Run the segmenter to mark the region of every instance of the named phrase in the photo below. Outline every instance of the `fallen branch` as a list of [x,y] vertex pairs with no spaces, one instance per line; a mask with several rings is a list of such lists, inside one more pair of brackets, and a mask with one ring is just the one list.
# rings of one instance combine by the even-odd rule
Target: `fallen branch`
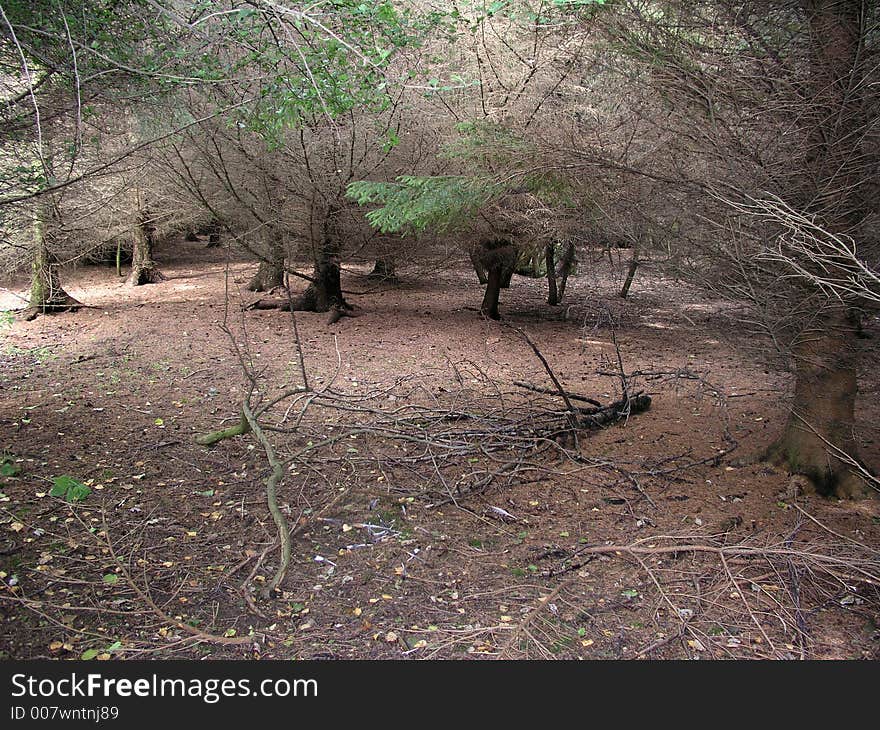
[[262,446],[272,470],[271,474],[266,482],[266,495],[268,508],[276,525],[281,548],[281,558],[279,566],[274,577],[267,583],[262,592],[264,598],[269,598],[282,582],[289,568],[291,557],[291,536],[288,524],[278,505],[277,498],[277,487],[284,474],[283,465],[278,459],[272,444],[266,437],[245,398],[243,402],[243,416],[249,424],[249,428]]
[[[513,385],[538,393],[553,395],[560,395],[559,390],[540,387],[521,381],[514,381]],[[586,402],[598,407],[603,407],[600,402],[588,397],[564,391],[569,400],[574,401]]]
[[[103,523],[103,531],[94,536],[98,543],[102,543],[100,535],[103,534],[103,544],[117,566],[124,579],[140,600],[163,622],[172,625],[190,635],[197,640],[224,645],[234,645],[253,644],[257,641],[256,636],[237,637],[212,634],[201,630],[196,627],[173,618],[159,606],[155,602],[150,594],[139,586],[128,569],[125,562],[117,554],[112,542],[109,537],[109,530],[105,519]],[[73,514],[84,528],[91,530],[76,513]]]
[[225,429],[209,432],[200,436],[196,437],[195,442],[200,445],[205,446],[211,446],[225,439],[247,434],[251,431],[251,426],[244,414],[242,414],[240,422],[234,426]]
[[577,428],[577,415],[578,409],[573,405],[566,392],[562,387],[553,370],[546,359],[537,346],[531,339],[522,329],[508,325],[523,338],[543,365],[548,375],[556,388],[556,391],[563,400],[568,410],[568,419],[573,428]]
[[640,392],[631,396],[627,396],[609,405],[591,412],[584,409],[578,409],[579,414],[578,423],[578,428],[602,428],[612,424],[624,418],[646,411],[650,407],[652,400],[649,395]]

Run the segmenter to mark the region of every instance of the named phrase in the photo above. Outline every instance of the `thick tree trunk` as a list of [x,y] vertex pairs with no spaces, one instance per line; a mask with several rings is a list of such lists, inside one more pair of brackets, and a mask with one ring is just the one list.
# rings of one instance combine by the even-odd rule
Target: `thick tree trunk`
[[766,452],[765,459],[785,466],[792,472],[806,475],[821,494],[841,498],[860,498],[873,493],[861,474],[857,445],[854,436],[854,410],[857,391],[856,375],[858,323],[853,313],[838,305],[801,334],[795,346],[796,374],[794,401],[783,434]]
[[334,322],[350,313],[353,309],[345,300],[341,288],[339,242],[331,209],[324,222],[321,244],[317,256],[311,282],[299,297],[284,299],[262,299],[250,305],[248,309],[272,309],[317,312],[331,312],[330,323]]
[[399,280],[396,274],[396,269],[394,257],[377,257],[373,270],[368,275],[369,278],[382,280],[391,283],[398,283]]
[[313,280],[306,289],[298,298],[293,300],[293,308],[297,311],[327,312],[334,308],[349,309],[349,305],[345,301],[341,288],[340,265],[338,254],[334,251],[325,251],[316,263],[313,275]]
[[551,306],[557,306],[559,303],[559,298],[556,275],[555,250],[555,241],[548,241],[545,246],[546,275],[548,284],[548,296],[547,303]]
[[273,242],[269,249],[267,260],[261,260],[257,271],[248,284],[248,290],[258,292],[269,291],[284,286],[284,262],[285,254],[283,246],[277,242]]
[[[801,197],[801,203],[829,232],[859,238],[866,208],[863,189],[872,172],[859,162],[866,159],[861,146],[865,128],[861,105],[859,51],[862,23],[860,3],[835,0],[805,0],[810,25],[811,79],[809,89],[812,93],[803,121],[806,154],[800,182],[791,192]],[[823,305],[795,343],[796,378],[794,402],[782,437],[768,449],[766,456],[795,472],[807,475],[820,493],[841,498],[858,498],[877,494],[862,477],[854,431],[854,410],[857,391],[856,375],[859,353],[857,316],[846,304],[832,299]],[[845,277],[845,271],[833,272],[829,275]]]
[[46,314],[64,311],[74,311],[83,305],[65,291],[61,285],[56,263],[48,245],[47,222],[51,215],[48,205],[39,204],[34,219],[34,255],[32,263],[32,272],[29,305],[23,315],[26,320],[32,320],[40,314]]
[[133,230],[133,254],[132,267],[128,280],[129,285],[136,286],[160,282],[165,280],[164,276],[159,270],[153,258],[155,228],[151,225],[145,213],[141,212]]

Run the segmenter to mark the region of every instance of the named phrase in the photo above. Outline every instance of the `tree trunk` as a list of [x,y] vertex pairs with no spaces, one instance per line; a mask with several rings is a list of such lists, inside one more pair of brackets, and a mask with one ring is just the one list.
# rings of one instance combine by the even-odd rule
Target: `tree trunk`
[[133,231],[133,256],[132,267],[128,280],[129,285],[136,286],[160,282],[165,280],[164,276],[159,270],[153,258],[154,236],[155,229],[150,223],[145,212],[141,211]]
[[377,279],[391,283],[398,283],[399,280],[396,274],[396,269],[394,257],[379,257],[376,260],[373,270],[368,274],[368,278]]
[[500,320],[499,305],[500,289],[502,288],[504,273],[504,269],[503,262],[499,260],[492,263],[488,268],[487,283],[485,293],[481,307],[481,313],[490,318],[496,320]]
[[251,304],[248,309],[272,309],[317,312],[331,312],[331,323],[350,313],[353,308],[345,300],[341,289],[339,239],[334,220],[334,211],[331,207],[325,218],[311,283],[297,298],[277,299],[261,299]]
[[64,311],[76,311],[82,304],[67,293],[61,285],[56,263],[48,245],[49,233],[47,229],[51,213],[49,204],[39,203],[34,218],[34,255],[32,263],[32,272],[29,305],[23,315],[26,320],[32,320],[40,314],[46,314]]
[[349,309],[349,305],[345,301],[341,289],[340,266],[338,254],[333,246],[333,250],[325,249],[316,263],[313,275],[313,280],[306,289],[294,302],[293,310],[300,311],[327,312],[334,308]]
[[[811,96],[804,118],[805,159],[800,186],[794,186],[793,193],[801,197],[801,204],[831,232],[859,239],[866,209],[865,182],[872,173],[860,161],[866,159],[861,145],[866,127],[862,112],[859,55],[862,26],[860,3],[835,0],[805,0],[810,26]],[[820,493],[841,498],[858,498],[876,494],[861,475],[854,433],[854,410],[857,391],[856,374],[859,356],[857,315],[847,304],[831,299],[821,305],[813,321],[800,334],[792,350],[796,360],[795,399],[782,437],[768,449],[766,456],[795,472],[807,475]],[[845,277],[845,271],[831,271],[829,275]]]
[[559,299],[556,275],[555,250],[555,242],[551,240],[546,243],[545,248],[546,273],[548,284],[548,296],[547,303],[551,306],[557,306],[559,303]]
[[267,259],[261,260],[257,271],[250,281],[247,288],[251,291],[259,292],[268,291],[284,286],[284,262],[285,254],[283,246],[274,240],[270,245]]
[[778,464],[784,464],[791,472],[806,475],[822,495],[842,498],[857,498],[867,496],[873,492],[859,472],[858,450],[854,435],[854,410],[857,391],[856,377],[858,321],[854,313],[838,305],[826,313],[800,335],[795,345],[796,377],[794,400],[783,434],[766,452],[765,459]]

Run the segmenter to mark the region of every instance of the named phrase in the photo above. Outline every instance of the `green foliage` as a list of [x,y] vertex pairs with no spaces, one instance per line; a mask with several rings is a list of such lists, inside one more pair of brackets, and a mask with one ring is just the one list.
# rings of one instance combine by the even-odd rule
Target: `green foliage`
[[0,477],[16,477],[21,471],[20,467],[14,463],[13,457],[7,454],[0,456]]
[[348,185],[347,196],[361,205],[378,204],[382,207],[369,211],[366,216],[371,225],[383,233],[422,231],[427,229],[446,230],[474,216],[479,208],[503,192],[498,186],[485,179],[477,177],[457,176],[422,177],[416,176],[400,176],[393,182],[356,181]]
[[[383,233],[421,232],[427,230],[445,231],[465,223],[474,218],[481,209],[510,195],[530,193],[549,205],[571,205],[569,184],[561,178],[549,173],[534,173],[527,171],[535,156],[535,146],[505,126],[486,120],[458,123],[459,138],[443,147],[440,157],[461,162],[479,171],[471,175],[423,176],[406,175],[397,177],[394,182],[372,181],[356,181],[349,184],[346,191],[348,197],[363,206],[376,205],[382,206],[366,212],[366,218],[373,227]],[[483,171],[501,166],[513,172],[500,179]]]
[[[252,76],[257,72],[263,79],[254,101],[241,109],[232,121],[263,136],[271,147],[282,144],[285,129],[312,124],[320,117],[337,118],[357,109],[378,115],[390,107],[386,69],[399,50],[417,43],[423,28],[409,12],[399,11],[392,2],[357,2],[349,0],[333,0],[323,5],[315,5],[307,11],[294,10],[282,17],[273,11],[249,7],[218,17],[219,37],[230,37],[247,50],[227,73]],[[278,42],[293,31],[297,43]]]
[[53,487],[50,492],[50,496],[62,498],[69,502],[74,503],[83,502],[91,493],[91,489],[71,476],[65,475],[53,478]]
[[426,230],[445,231],[472,220],[483,207],[500,201],[505,196],[527,192],[542,198],[546,203],[558,205],[569,203],[566,183],[547,175],[524,175],[518,182],[512,178],[499,182],[485,175],[420,177],[407,175],[396,178],[395,182],[358,181],[348,184],[346,192],[348,197],[361,205],[377,205],[382,206],[366,212],[366,217],[370,224],[382,233],[422,232]]
[[[271,146],[281,144],[283,130],[307,124],[318,116],[338,117],[358,108],[379,114],[390,106],[386,68],[400,49],[414,45],[432,29],[431,18],[437,12],[426,13],[388,1],[330,0],[305,6],[301,4],[252,3],[218,13],[218,4],[206,0],[184,3],[149,0],[100,0],[86,4],[75,0],[11,0],[3,6],[32,72],[38,76],[51,68],[52,84],[68,90],[87,83],[109,90],[115,85],[129,93],[136,88],[154,93],[189,92],[192,88],[223,89],[222,98],[247,100],[227,115],[231,125],[261,134]],[[0,58],[0,69],[18,77],[23,75],[15,53]],[[181,124],[171,111],[164,121],[169,127]],[[89,106],[82,110],[85,118],[91,113]],[[7,28],[0,28],[0,35],[7,36]]]
[[[128,76],[129,81],[139,77],[172,72],[173,47],[181,36],[168,16],[156,12],[155,5],[145,0],[99,0],[85,4],[79,0],[12,0],[4,3],[4,10],[15,31],[18,43],[36,69],[51,69],[60,86],[71,88],[86,77],[116,72]],[[76,60],[71,52],[71,45],[76,49]]]

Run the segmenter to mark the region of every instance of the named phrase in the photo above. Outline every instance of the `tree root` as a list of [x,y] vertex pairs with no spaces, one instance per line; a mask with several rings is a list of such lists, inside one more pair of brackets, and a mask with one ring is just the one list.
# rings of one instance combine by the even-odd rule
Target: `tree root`
[[262,298],[253,302],[245,307],[245,311],[256,310],[269,310],[276,309],[280,311],[291,311],[290,303],[288,299],[274,298]]
[[149,284],[158,283],[166,280],[165,276],[153,262],[145,262],[134,267],[130,272],[127,283],[131,286],[139,286]]
[[[273,297],[259,299],[246,306],[245,311],[258,310],[301,311],[317,312],[314,305],[300,297],[292,300]],[[332,305],[328,311],[328,324],[334,324],[344,317],[356,317],[360,314],[355,312],[355,307],[346,303]]]
[[22,321],[32,321],[41,315],[54,314],[65,312],[75,312],[85,306],[79,301],[65,292],[60,296],[53,298],[51,301],[36,305],[29,306],[20,312],[19,317]]

